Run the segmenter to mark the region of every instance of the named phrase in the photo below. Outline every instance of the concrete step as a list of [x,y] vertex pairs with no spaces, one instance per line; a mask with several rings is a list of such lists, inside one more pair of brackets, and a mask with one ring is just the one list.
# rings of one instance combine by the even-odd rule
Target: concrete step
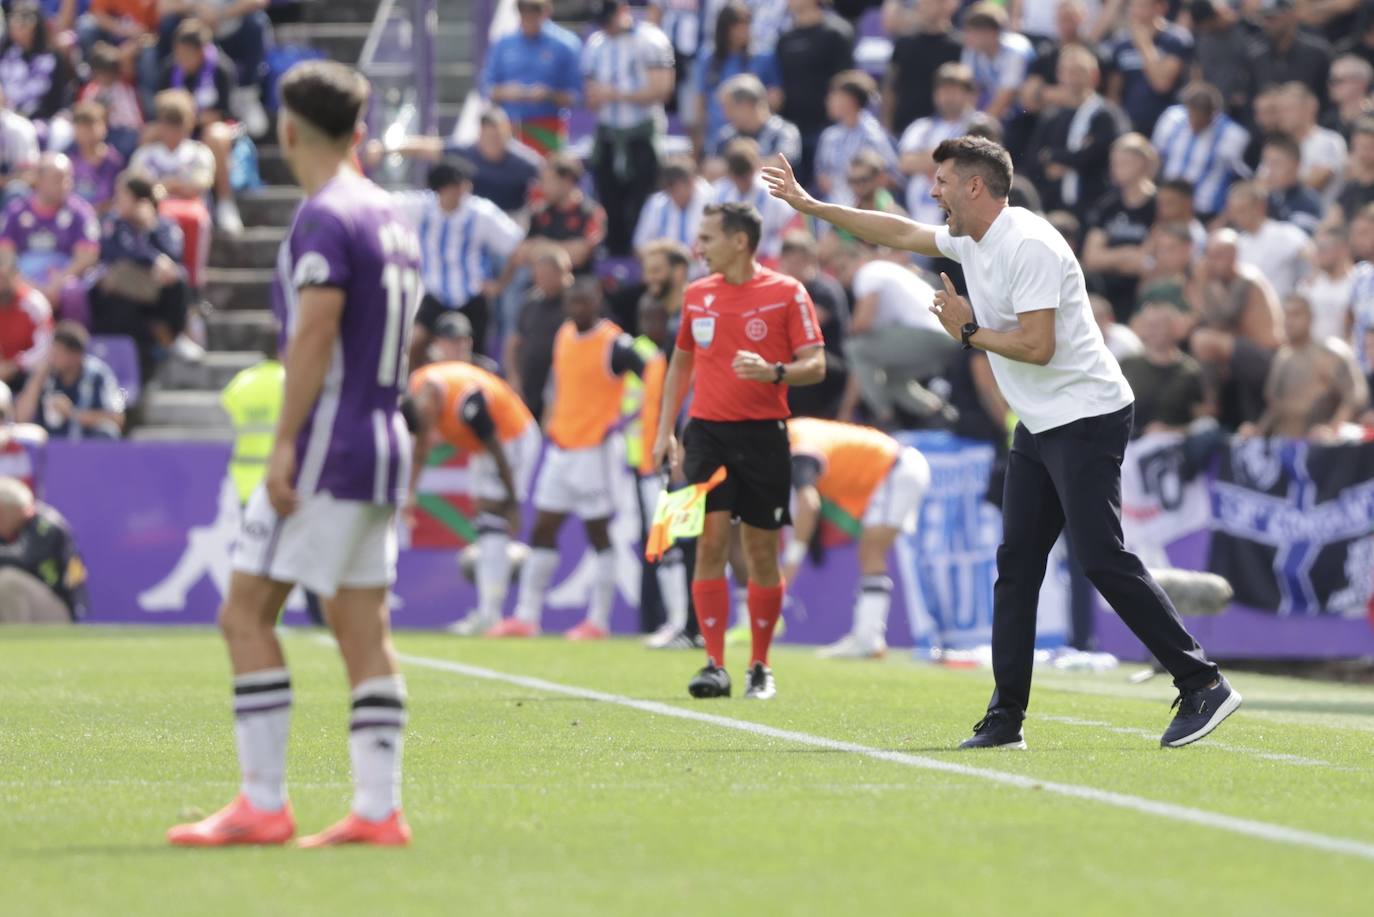
[[475,30],[474,25],[471,21],[446,21],[441,17],[434,35],[435,61],[441,63],[470,63],[473,59],[473,38]]
[[274,270],[265,268],[211,268],[206,271],[203,286],[204,297],[216,310],[262,310],[271,308],[271,287],[274,277]]
[[240,236],[232,237],[225,233],[213,234],[210,255],[210,264],[216,267],[233,268],[269,268],[274,267],[280,245],[284,239],[286,228],[278,226],[248,226]]
[[236,351],[212,351],[205,354],[202,360],[195,363],[179,362],[169,363],[162,372],[160,380],[167,390],[198,390],[221,391],[238,372],[263,360],[262,352],[256,350]]
[[175,425],[168,426],[141,426],[133,429],[127,438],[131,441],[142,442],[174,443],[179,442],[216,442],[231,443],[235,437],[231,426],[208,426],[204,427]]
[[308,0],[304,13],[305,22],[334,22],[371,23],[375,16],[378,8],[378,0]]
[[232,424],[220,405],[218,391],[182,391],[160,390],[149,394],[142,402],[143,426],[148,427],[230,428]]
[[277,42],[283,44],[299,44],[317,49],[331,59],[351,64],[357,63],[370,29],[370,22],[319,22],[312,22],[278,26],[275,32]]
[[262,227],[288,227],[303,196],[299,186],[266,186],[266,187],[238,195],[237,200],[242,219],[247,226]]
[[271,311],[266,309],[245,309],[236,311],[213,311],[206,317],[207,343],[211,351],[261,351],[274,345],[278,332],[277,320]]
[[265,186],[287,186],[295,184],[295,179],[275,143],[265,144],[259,143],[258,148],[258,155],[259,173]]

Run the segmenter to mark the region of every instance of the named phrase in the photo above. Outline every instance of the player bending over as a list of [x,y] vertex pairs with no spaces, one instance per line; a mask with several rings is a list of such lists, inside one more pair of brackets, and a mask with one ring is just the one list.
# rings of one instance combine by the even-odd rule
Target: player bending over
[[[724,668],[724,644],[731,596],[725,575],[732,515],[739,519],[749,581],[747,604],[753,640],[746,698],[769,699],[776,691],[767,656],[785,590],[778,565],[779,531],[789,520],[791,462],[785,421],[788,416],[787,386],[820,383],[825,373],[823,341],[812,300],[800,282],[761,266],[755,256],[763,224],[757,210],[746,204],[708,205],[698,231],[698,248],[712,274],[687,286],[677,342],[665,380],[661,417],[676,417],[691,384],[694,394],[683,439],[682,470],[689,483],[704,483],[722,465],[728,478],[707,495],[705,527],[698,541],[692,593],[700,629],[706,644],[707,664],[689,683],[689,693],[698,698],[730,696],[732,682]],[[678,460],[671,424],[661,424],[653,447],[658,467],[670,454]]]
[[264,483],[249,500],[233,560],[234,571],[219,618],[233,669],[235,728],[242,779],[240,794],[229,806],[204,820],[171,828],[167,839],[177,845],[282,844],[296,831],[284,777],[292,686],[274,626],[286,596],[297,583],[321,596],[351,684],[350,752],[355,788],[351,814],[326,831],[299,841],[309,847],[354,843],[403,846],[411,837],[398,798],[406,695],[391,642],[386,598],[396,567],[395,507],[407,484],[411,440],[398,408],[412,321],[420,289],[418,239],[395,212],[390,195],[355,172],[350,162],[369,92],[368,82],[348,66],[322,61],[298,65],[282,80],[278,138],[283,155],[306,194],[279,253],[277,310],[285,343],[285,394]]

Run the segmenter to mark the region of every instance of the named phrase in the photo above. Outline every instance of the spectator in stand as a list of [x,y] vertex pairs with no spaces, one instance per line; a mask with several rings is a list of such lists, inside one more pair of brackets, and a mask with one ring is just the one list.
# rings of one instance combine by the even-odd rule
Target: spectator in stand
[[1352,256],[1356,262],[1350,306],[1348,341],[1353,348],[1363,371],[1370,380],[1374,383],[1374,204],[1369,204],[1349,218],[1349,242]]
[[46,431],[33,423],[21,424],[15,422],[15,407],[12,392],[6,383],[0,381],[0,478],[6,477],[20,480],[32,490],[39,488],[39,482],[44,465],[43,457],[47,439]]
[[[265,11],[271,0],[160,0],[159,53],[164,60],[173,53],[185,22],[194,17],[207,28],[204,44],[216,46],[226,55],[230,80],[221,101],[220,112],[239,118],[253,137],[263,137],[271,126],[261,102],[260,87],[267,75],[266,52],[272,29]],[[197,97],[203,109],[207,105]]]
[[1307,233],[1294,224],[1271,218],[1268,212],[1268,194],[1258,183],[1243,182],[1233,185],[1228,195],[1226,218],[1237,233],[1237,248],[1240,262],[1257,268],[1266,278],[1278,296],[1283,299],[1293,292],[1308,270],[1311,256],[1311,241]]
[[70,106],[75,88],[75,75],[68,57],[53,45],[52,33],[40,6],[31,0],[19,0],[10,7],[5,38],[0,43],[0,86],[11,109],[31,120],[46,123]]
[[98,261],[100,238],[99,218],[92,206],[73,192],[72,162],[62,153],[45,153],[40,157],[35,176],[33,192],[25,198],[11,201],[0,218],[0,247],[15,253],[20,273],[39,289],[50,303],[61,303],[65,287],[78,285],[80,280]]
[[1189,297],[1195,306],[1196,326],[1191,332],[1188,350],[1204,369],[1209,390],[1217,394],[1219,417],[1224,427],[1235,430],[1241,423],[1258,419],[1264,407],[1263,390],[1273,356],[1282,341],[1282,326],[1277,296],[1260,271],[1239,261],[1236,232],[1227,227],[1211,232],[1204,255],[1195,267]]
[[1347,146],[1341,135],[1318,125],[1318,99],[1303,83],[1289,82],[1282,86],[1279,94],[1278,119],[1280,129],[1291,136],[1300,146],[1302,158],[1302,181],[1320,194],[1325,203],[1333,201],[1341,185],[1347,158]]
[[1283,313],[1286,342],[1277,352],[1265,386],[1265,411],[1255,424],[1241,425],[1240,436],[1258,435],[1323,441],[1335,438],[1341,425],[1355,422],[1369,405],[1367,383],[1348,345],[1338,338],[1320,338],[1313,335],[1311,306],[1303,296],[1294,293],[1283,300]]
[[[851,161],[847,170],[847,183],[850,190],[851,206],[859,209],[905,216],[905,211],[890,191],[884,185],[887,162],[875,151],[866,149],[860,151]],[[824,224],[827,230],[821,238],[817,250],[821,265],[830,266],[842,247],[856,238],[846,230]]]
[[778,38],[775,53],[783,99],[780,113],[784,119],[797,126],[802,138],[802,156],[793,166],[798,181],[811,186],[814,171],[814,161],[821,134],[830,122],[827,112],[827,95],[831,81],[836,75],[853,67],[855,35],[851,25],[827,9],[824,0],[789,0],[788,7],[792,15],[793,27]]
[[1347,33],[1347,37],[1339,42],[1336,49],[1340,54],[1354,56],[1364,60],[1374,68],[1374,17],[1370,17],[1357,28]]
[[506,336],[502,362],[510,385],[521,397],[542,427],[555,338],[566,319],[563,301],[574,280],[571,261],[565,248],[546,242],[533,248],[530,260],[533,284],[520,312],[513,331]]
[[1257,183],[1268,193],[1268,212],[1275,220],[1292,223],[1310,236],[1321,222],[1323,207],[1318,193],[1300,182],[1301,150],[1296,142],[1286,135],[1279,134],[1268,137],[1264,144],[1260,167],[1256,177]]
[[634,232],[633,243],[636,254],[641,253],[648,244],[657,240],[672,240],[686,246],[694,245],[697,229],[704,209],[711,200],[713,192],[711,185],[696,174],[695,164],[690,158],[666,161],[661,171],[663,188],[651,195],[641,213]]
[[1244,156],[1246,164],[1257,170],[1262,153],[1263,139],[1271,134],[1286,132],[1282,124],[1281,115],[1283,94],[1280,86],[1271,86],[1257,92],[1252,102],[1251,125],[1251,137]]
[[1352,55],[1343,55],[1333,62],[1328,80],[1330,108],[1321,125],[1339,133],[1349,144],[1355,124],[1358,120],[1374,112],[1374,105],[1370,98],[1371,86],[1374,86],[1374,66],[1362,58]]
[[99,103],[106,112],[107,142],[124,158],[129,158],[137,148],[144,123],[139,94],[128,75],[126,66],[114,46],[101,42],[95,45],[90,56],[91,79],[78,93],[78,103]]
[[760,260],[772,264],[780,254],[783,234],[796,215],[789,206],[769,194],[761,174],[762,162],[756,142],[746,138],[737,138],[725,150],[726,174],[715,182],[712,204],[747,203],[752,205],[762,217],[762,233],[755,251]]
[[1094,320],[1109,350],[1118,361],[1139,354],[1143,348],[1139,338],[1130,327],[1117,321],[1111,303],[1104,297],[1098,294],[1092,294],[1089,298]]
[[1332,47],[1323,37],[1300,27],[1300,17],[1295,0],[1260,0],[1258,12],[1263,29],[1252,41],[1249,54],[1252,85],[1258,88],[1297,81],[1308,89],[1324,109],[1327,99],[1327,81],[1333,57]]
[[741,74],[726,81],[719,89],[720,102],[726,121],[707,145],[706,154],[712,157],[722,157],[724,148],[735,138],[748,138],[755,141],[764,160],[769,161],[780,155],[785,156],[791,161],[799,161],[802,154],[801,136],[796,126],[786,121],[771,110],[766,88],[754,74]]
[[[132,78],[137,75],[140,92],[151,93],[160,71],[161,60],[156,47],[159,24],[159,0],[91,0],[89,19],[79,24],[81,46],[94,75],[99,67],[107,71],[112,65],[120,81],[137,100]],[[126,155],[133,151],[131,146],[120,151]]]
[[1345,340],[1350,324],[1352,295],[1354,291],[1355,269],[1346,232],[1343,226],[1332,225],[1319,229],[1314,237],[1313,268],[1299,284],[1298,291],[1309,303],[1312,313],[1312,336],[1318,339],[1333,337]]
[[15,196],[24,194],[27,190],[26,180],[29,171],[37,162],[40,150],[35,127],[30,120],[7,107],[2,87],[0,90],[0,207]]
[[775,57],[771,51],[759,53],[752,51],[750,29],[753,14],[743,0],[730,0],[721,9],[716,20],[713,47],[709,50],[702,48],[693,67],[696,107],[693,124],[696,134],[696,148],[705,150],[727,123],[719,92],[725,81],[743,74],[753,75],[777,97],[778,75]]
[[1156,189],[1156,223],[1180,223],[1187,226],[1193,241],[1195,253],[1200,254],[1205,246],[1207,234],[1202,222],[1197,218],[1195,208],[1195,191],[1192,183],[1185,179],[1175,178],[1159,182]]
[[584,168],[577,158],[567,153],[559,153],[550,156],[541,171],[538,188],[540,202],[531,212],[527,243],[518,249],[514,259],[518,266],[526,264],[532,248],[539,242],[551,242],[562,248],[569,256],[571,270],[578,275],[592,272],[606,233],[607,215],[600,205],[586,196],[581,189]]
[[[666,323],[665,329],[671,342],[680,324],[683,296],[694,264],[690,247],[677,242],[664,240],[651,242],[640,251],[641,272],[645,288],[643,296],[651,300],[664,310]],[[638,311],[642,314],[642,303]]]
[[1164,0],[1128,0],[1127,35],[1109,44],[1112,73],[1107,94],[1126,111],[1136,131],[1149,137],[1159,117],[1173,101],[1175,95],[1187,78],[1187,70],[1193,58],[1192,36],[1184,29],[1167,19],[1168,3]]
[[18,271],[14,251],[0,245],[0,382],[6,383],[12,391],[20,391],[29,374],[46,359],[53,328],[52,308],[42,294],[23,280]]
[[917,0],[909,4],[899,0],[885,0],[882,11],[884,31],[893,38],[893,49],[884,78],[882,97],[883,120],[895,136],[902,136],[911,124],[937,114],[933,99],[939,88],[939,74],[945,65],[958,62],[963,52],[962,40],[954,29],[947,0]]
[[55,328],[48,357],[36,366],[17,404],[17,415],[22,422],[35,422],[44,427],[51,439],[120,439],[125,419],[124,398],[113,372],[101,359],[88,353],[89,334],[85,328],[75,322],[61,322]]
[[1162,302],[1171,305],[1181,315],[1193,311],[1187,293],[1195,249],[1195,241],[1187,223],[1157,220],[1147,241],[1147,260],[1151,265],[1141,278],[1137,303]]
[[1197,361],[1180,350],[1177,333],[1178,313],[1171,303],[1147,300],[1142,305],[1133,323],[1143,350],[1120,361],[1121,368],[1136,397],[1133,425],[1133,439],[1148,433],[1163,431],[1182,432],[1198,417],[1211,413],[1211,407],[1202,370]]
[[1234,6],[1227,0],[1196,0],[1187,6],[1192,18],[1196,65],[1195,79],[1217,87],[1223,98],[1223,110],[1234,117],[1245,120],[1249,108],[1252,92],[1249,58],[1252,37],[1250,24],[1243,20],[1239,5]]
[[229,160],[238,132],[226,122],[236,77],[233,65],[214,43],[210,28],[199,19],[189,17],[176,26],[172,57],[165,64],[160,84],[161,90],[180,90],[188,92],[195,106],[196,137],[213,153],[215,167],[213,188],[216,202],[214,214],[216,227],[231,235],[241,234],[243,227],[230,183]]
[[581,43],[577,36],[552,21],[552,0],[518,0],[519,29],[497,40],[488,51],[481,75],[481,91],[485,97],[501,106],[508,116],[521,142],[542,155],[562,149],[566,142],[568,129],[567,111],[573,104],[581,88],[579,69]]
[[1359,118],[1353,126],[1350,139],[1349,157],[1346,162],[1345,181],[1337,200],[1337,206],[1328,211],[1329,220],[1335,222],[1350,219],[1367,205],[1374,202],[1374,115]]
[[1100,76],[1098,58],[1083,45],[1069,45],[1058,56],[1058,97],[1061,105],[1041,117],[1033,146],[1039,148],[1038,163],[1029,170],[1041,179],[1037,185],[1046,209],[1066,209],[1081,217],[1109,190],[1108,167],[1112,143],[1129,129],[1124,113],[1097,93]]
[[1034,57],[1033,48],[1027,39],[1009,28],[1007,15],[1001,6],[991,2],[979,2],[969,8],[963,20],[963,50],[961,60],[972,72],[977,93],[977,107],[993,120],[1002,121],[1014,114],[1017,95],[1026,78],[1029,66]]
[[944,140],[962,136],[976,119],[983,117],[977,110],[972,70],[960,63],[952,62],[941,65],[934,75],[933,113],[913,121],[902,134],[898,145],[900,170],[908,177],[906,192],[906,208],[913,220],[924,223],[939,224],[943,218],[943,212],[930,194],[935,170],[933,151]]
[[1227,189],[1236,178],[1249,178],[1250,170],[1244,161],[1244,154],[1250,139],[1248,131],[1224,113],[1221,93],[1216,87],[1203,83],[1193,83],[1184,88],[1180,103],[1165,110],[1156,124],[1152,141],[1162,160],[1161,176],[1167,180],[1182,178],[1194,185],[1196,211],[1208,218],[1220,212],[1225,206]]
[[7,599],[0,603],[0,623],[56,625],[73,623],[86,615],[86,569],[79,556],[70,527],[56,510],[35,501],[31,489],[23,482],[14,478],[0,478],[0,591]]
[[1156,191],[1153,179],[1158,167],[1157,154],[1145,137],[1137,133],[1122,135],[1113,145],[1109,162],[1110,179],[1113,186],[1090,211],[1085,221],[1087,229],[1081,258],[1084,269],[1095,275],[1093,287],[1110,301],[1118,319],[1126,323],[1134,306],[1137,287],[1145,265],[1145,241],[1155,221]]
[[167,352],[186,362],[196,362],[204,353],[185,333],[190,294],[182,261],[184,249],[182,232],[174,221],[158,214],[160,187],[136,172],[127,172],[118,177],[111,216],[100,249],[101,275],[89,291],[92,332],[105,335],[127,335],[138,345],[143,376],[149,379],[158,357]]
[[430,362],[458,362],[469,363],[499,376],[500,368],[497,362],[484,354],[476,352],[472,326],[467,316],[461,311],[448,311],[437,320],[428,354]]
[[661,29],[668,38],[674,50],[675,85],[678,91],[671,105],[689,120],[695,109],[694,93],[697,78],[695,59],[699,52],[709,44],[701,33],[703,25],[703,0],[650,0],[644,14],[646,19]]
[[1038,117],[1057,107],[1067,107],[1070,103],[1059,78],[1059,60],[1062,52],[1071,47],[1082,47],[1093,55],[1099,77],[1105,70],[1107,63],[1091,40],[1084,35],[1087,11],[1081,0],[1063,0],[1055,6],[1055,37],[1042,39],[1034,42],[1035,57],[1018,92],[1021,109],[1033,118]]
[[634,21],[627,0],[602,0],[599,22],[602,28],[589,38],[582,54],[585,103],[597,116],[597,129],[589,163],[599,198],[607,213],[606,243],[611,255],[630,255],[634,225],[645,202],[657,187],[659,167],[656,144],[665,116],[663,104],[673,94],[673,50],[664,34],[651,23]]
[[68,152],[72,166],[75,193],[103,215],[108,210],[113,198],[116,180],[124,166],[124,160],[120,153],[107,142],[106,110],[100,103],[92,101],[78,102],[73,111],[73,127],[74,141]]
[[[426,363],[428,349],[438,320],[444,313],[461,309],[471,322],[477,352],[484,352],[491,311],[514,266],[509,260],[523,239],[523,231],[495,204],[472,193],[473,166],[465,160],[456,158],[441,161],[429,169],[427,192],[399,192],[394,196],[404,218],[417,229],[421,250],[421,267],[424,295],[416,315],[411,346],[411,368],[418,368]],[[496,278],[495,266],[504,262],[507,268]]]
[[788,403],[793,415],[834,419],[838,414],[843,396],[848,387],[849,372],[844,355],[845,342],[849,331],[850,315],[847,296],[842,286],[834,279],[820,270],[817,241],[810,233],[803,230],[793,230],[784,235],[778,268],[780,272],[801,282],[812,299],[825,343],[826,359],[826,376],[816,385],[788,388]]
[[876,92],[876,85],[871,77],[858,69],[837,74],[832,80],[826,102],[827,113],[833,122],[821,135],[815,155],[815,182],[825,199],[847,204],[852,200],[853,194],[846,181],[849,165],[860,151],[874,151],[881,157],[887,170],[895,177],[899,171],[897,154],[891,140],[879,121],[868,109]]
[[155,121],[149,128],[146,141],[131,158],[130,169],[145,176],[165,189],[165,195],[159,205],[159,213],[177,223],[182,231],[188,282],[193,289],[199,289],[208,258],[211,235],[211,220],[206,200],[215,180],[215,156],[209,148],[192,137],[195,124],[195,103],[189,92],[179,89],[161,91],[155,98]]

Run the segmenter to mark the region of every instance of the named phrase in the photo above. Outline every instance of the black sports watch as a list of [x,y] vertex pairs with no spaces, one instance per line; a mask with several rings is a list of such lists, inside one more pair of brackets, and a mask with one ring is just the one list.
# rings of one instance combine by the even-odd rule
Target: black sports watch
[[973,346],[970,340],[971,336],[979,330],[980,326],[975,321],[971,321],[962,325],[961,332],[961,337],[962,345],[964,350],[970,350]]
[[774,384],[780,384],[784,379],[786,372],[786,365],[782,362],[775,362],[774,367],[775,375]]

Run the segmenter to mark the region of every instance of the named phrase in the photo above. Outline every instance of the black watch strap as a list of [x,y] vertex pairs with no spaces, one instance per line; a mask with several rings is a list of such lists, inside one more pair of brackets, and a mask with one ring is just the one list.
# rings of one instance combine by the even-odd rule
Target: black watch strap
[[972,321],[963,325],[961,329],[961,339],[963,348],[966,350],[972,349],[972,345],[970,340],[971,336],[981,328],[976,322]]
[[774,365],[775,375],[774,384],[780,384],[784,379],[786,372],[786,365],[782,362],[776,362]]

